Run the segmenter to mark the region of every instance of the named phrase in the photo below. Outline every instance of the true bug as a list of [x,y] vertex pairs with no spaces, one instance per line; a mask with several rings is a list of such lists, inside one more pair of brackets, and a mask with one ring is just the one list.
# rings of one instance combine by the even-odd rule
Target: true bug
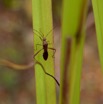
[[48,47],[48,43],[49,44],[46,38],[50,33],[53,29],[48,32],[48,35],[47,33],[45,37],[44,38],[44,34],[41,32],[34,29],[34,31],[35,31],[40,34],[40,36],[36,34],[40,39],[42,42],[42,46],[41,44],[36,44],[36,49],[37,47],[37,45],[39,45],[43,47],[43,48],[39,50],[39,51],[35,53],[34,57],[34,59],[36,55],[42,50],[44,50],[43,55],[44,60],[46,61],[48,58],[48,49],[53,50],[54,51],[53,58],[56,51],[56,49],[54,48]]
[[[41,32],[34,29],[34,31],[35,31],[40,34],[40,36],[37,34],[36,34],[40,39],[42,41],[42,45],[40,44],[36,44],[36,49],[37,47],[37,45],[43,46],[43,48],[39,50],[39,51],[35,53],[34,57],[34,59],[36,55],[42,50],[44,50],[43,55],[44,60],[47,60],[48,58],[48,49],[50,49],[54,51],[53,58],[56,51],[56,49],[49,47],[48,46],[49,43],[48,42],[46,39],[46,38],[53,29],[49,31],[47,35],[44,37],[44,34]],[[59,87],[60,85],[58,81],[57,81],[55,77],[45,71],[44,66],[43,68],[42,64],[37,61],[37,63],[38,63],[42,66],[44,73],[51,77],[55,80],[58,85]]]

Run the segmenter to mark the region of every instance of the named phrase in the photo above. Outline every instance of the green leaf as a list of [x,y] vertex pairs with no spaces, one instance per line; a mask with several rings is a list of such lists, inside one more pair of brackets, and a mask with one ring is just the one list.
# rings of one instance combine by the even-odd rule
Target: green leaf
[[64,0],[63,5],[63,12],[62,29],[62,43],[61,52],[62,50],[61,57],[62,55],[61,60],[61,78],[60,95],[60,104],[80,104],[80,88],[81,72],[82,66],[83,50],[85,37],[84,30],[84,26],[86,15],[87,5],[87,1],[85,0]]
[[[40,39],[36,34],[41,35],[37,33],[35,30],[40,31],[44,34],[44,38],[52,28],[52,9],[51,0],[32,0],[33,23],[34,34],[34,49],[36,46],[36,44],[41,44],[42,46],[42,41]],[[44,73],[42,68],[38,65],[36,65],[35,68],[36,87],[36,97],[37,103],[35,104],[56,104],[56,95],[55,80],[49,76],[45,75],[45,73]],[[39,52],[36,56],[36,60],[40,62],[48,73],[54,76],[54,60],[52,56],[53,55],[53,51],[48,49],[48,55],[49,55],[47,60],[46,62],[43,58],[43,51]],[[47,42],[48,40],[51,44],[52,43],[49,47],[53,47],[53,36],[52,31],[47,37]],[[39,46],[38,46],[37,50],[35,50],[34,54],[43,47]]]
[[103,71],[103,0],[92,0],[93,9],[95,22],[96,26],[97,39],[99,52],[100,60],[102,68]]

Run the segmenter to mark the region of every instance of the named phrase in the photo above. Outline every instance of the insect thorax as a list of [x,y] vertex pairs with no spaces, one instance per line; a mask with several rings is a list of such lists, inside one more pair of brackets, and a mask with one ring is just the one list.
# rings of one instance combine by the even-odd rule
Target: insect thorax
[[43,40],[43,45],[47,45],[48,44],[45,37]]

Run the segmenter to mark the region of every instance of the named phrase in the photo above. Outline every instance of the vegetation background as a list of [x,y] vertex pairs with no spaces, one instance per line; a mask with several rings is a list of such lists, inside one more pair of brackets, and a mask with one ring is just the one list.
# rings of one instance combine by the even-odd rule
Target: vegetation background
[[[25,65],[33,62],[33,54],[34,50],[33,45],[33,38],[32,17],[32,7],[31,0],[8,0],[0,0],[0,60],[4,59],[19,64],[25,64]],[[103,79],[100,64],[99,58],[98,51],[96,36],[94,19],[91,2],[89,2],[88,7],[88,13],[86,21],[86,38],[83,56],[83,63],[81,83],[81,104],[102,104],[103,102]],[[29,68],[31,69],[29,70],[22,71],[16,70],[12,70],[11,68],[4,66],[0,65],[0,104],[35,104],[35,83],[33,66]],[[53,20],[54,24],[56,27],[54,30],[54,44],[56,49],[55,60],[55,76],[58,81],[60,81],[60,55],[61,25],[61,8],[62,0],[52,0],[53,8]],[[59,88],[57,86],[57,97],[59,93]]]

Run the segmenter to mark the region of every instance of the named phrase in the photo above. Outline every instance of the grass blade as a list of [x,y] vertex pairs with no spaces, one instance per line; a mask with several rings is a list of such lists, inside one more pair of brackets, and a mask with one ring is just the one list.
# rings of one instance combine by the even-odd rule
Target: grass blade
[[83,49],[85,37],[84,32],[84,26],[86,15],[87,1],[85,0],[64,0],[63,10],[62,33],[62,49],[61,68],[61,80],[60,97],[60,104],[80,104],[80,83],[81,73],[82,65]]
[[[37,104],[56,104],[56,93],[55,84],[55,80],[52,80],[54,79],[46,75],[45,74],[42,69],[39,65],[36,65],[35,68],[36,87],[36,96]],[[37,31],[41,31],[44,35],[45,37],[46,35],[52,28],[52,9],[51,0],[32,0],[33,23],[33,28],[37,30]],[[39,61],[44,67],[46,71],[47,72],[52,75],[54,76],[54,59],[52,58],[53,52],[52,50],[48,50],[48,52],[49,56],[47,61],[44,60],[42,54],[43,56],[43,51],[42,51],[35,57],[37,61]],[[34,34],[34,47],[36,47],[36,44],[42,44],[42,42],[36,34]],[[50,47],[53,47],[53,38],[52,32],[48,35],[47,40],[51,43]],[[38,46],[37,50],[39,50],[42,48]],[[38,35],[40,35],[39,33]]]
[[103,71],[103,0],[92,0],[93,10],[95,19],[96,27],[97,38],[99,53],[100,60],[102,68]]

